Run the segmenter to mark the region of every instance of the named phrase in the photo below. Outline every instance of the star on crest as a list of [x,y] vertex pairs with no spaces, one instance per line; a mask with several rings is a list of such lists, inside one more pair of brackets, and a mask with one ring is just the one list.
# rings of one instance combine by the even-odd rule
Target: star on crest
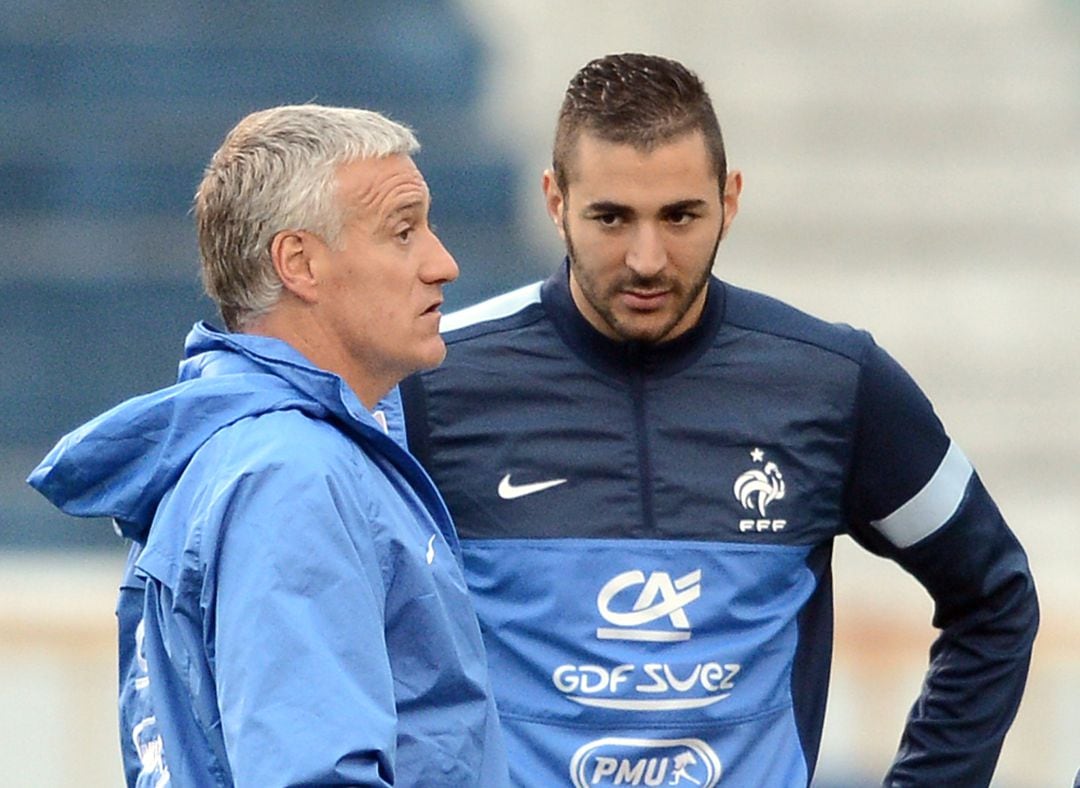
[[755,447],[750,453],[752,459],[755,463],[759,463],[763,461],[764,457],[764,452],[759,448]]

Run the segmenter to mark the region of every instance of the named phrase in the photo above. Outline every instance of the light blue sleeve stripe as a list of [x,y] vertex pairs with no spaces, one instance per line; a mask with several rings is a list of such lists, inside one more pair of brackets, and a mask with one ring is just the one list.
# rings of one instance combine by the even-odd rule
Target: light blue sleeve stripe
[[906,548],[932,534],[941,527],[955,514],[962,500],[973,472],[971,464],[958,446],[952,441],[937,470],[923,488],[912,498],[891,514],[870,524],[876,528],[892,543],[899,548]]
[[446,315],[440,320],[440,332],[444,333],[488,320],[493,320],[512,315],[530,304],[539,302],[542,282],[536,282]]

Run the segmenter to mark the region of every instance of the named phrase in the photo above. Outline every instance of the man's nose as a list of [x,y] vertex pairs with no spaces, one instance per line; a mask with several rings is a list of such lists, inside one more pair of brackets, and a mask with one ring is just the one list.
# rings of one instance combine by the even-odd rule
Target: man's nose
[[459,274],[459,268],[455,260],[435,233],[431,232],[431,239],[432,246],[421,270],[421,276],[426,282],[437,283],[448,283],[456,280]]
[[642,277],[652,277],[661,272],[667,266],[667,254],[659,228],[650,223],[643,223],[634,231],[626,256],[626,265],[637,274]]

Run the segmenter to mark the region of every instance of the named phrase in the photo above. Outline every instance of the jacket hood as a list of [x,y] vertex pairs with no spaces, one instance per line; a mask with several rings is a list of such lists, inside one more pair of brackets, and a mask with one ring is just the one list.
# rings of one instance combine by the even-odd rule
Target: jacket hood
[[197,450],[219,430],[242,419],[278,410],[297,409],[315,418],[334,418],[352,431],[379,440],[390,440],[340,377],[317,368],[285,342],[269,337],[223,333],[201,322],[188,335],[178,383],[167,388],[127,400],[63,437],[28,477],[28,483],[64,512],[75,516],[111,517],[124,537],[144,540],[161,498],[174,485]]

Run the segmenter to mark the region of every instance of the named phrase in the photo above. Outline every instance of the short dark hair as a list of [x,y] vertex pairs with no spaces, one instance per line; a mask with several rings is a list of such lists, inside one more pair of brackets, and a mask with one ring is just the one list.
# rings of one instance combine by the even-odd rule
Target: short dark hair
[[578,138],[586,131],[608,142],[631,145],[646,151],[695,131],[702,132],[721,186],[726,178],[726,157],[721,131],[712,102],[700,78],[680,63],[659,56],[636,53],[607,55],[589,62],[576,73],[568,85],[558,118],[553,151],[553,171],[558,186],[565,194],[570,176],[568,169]]

